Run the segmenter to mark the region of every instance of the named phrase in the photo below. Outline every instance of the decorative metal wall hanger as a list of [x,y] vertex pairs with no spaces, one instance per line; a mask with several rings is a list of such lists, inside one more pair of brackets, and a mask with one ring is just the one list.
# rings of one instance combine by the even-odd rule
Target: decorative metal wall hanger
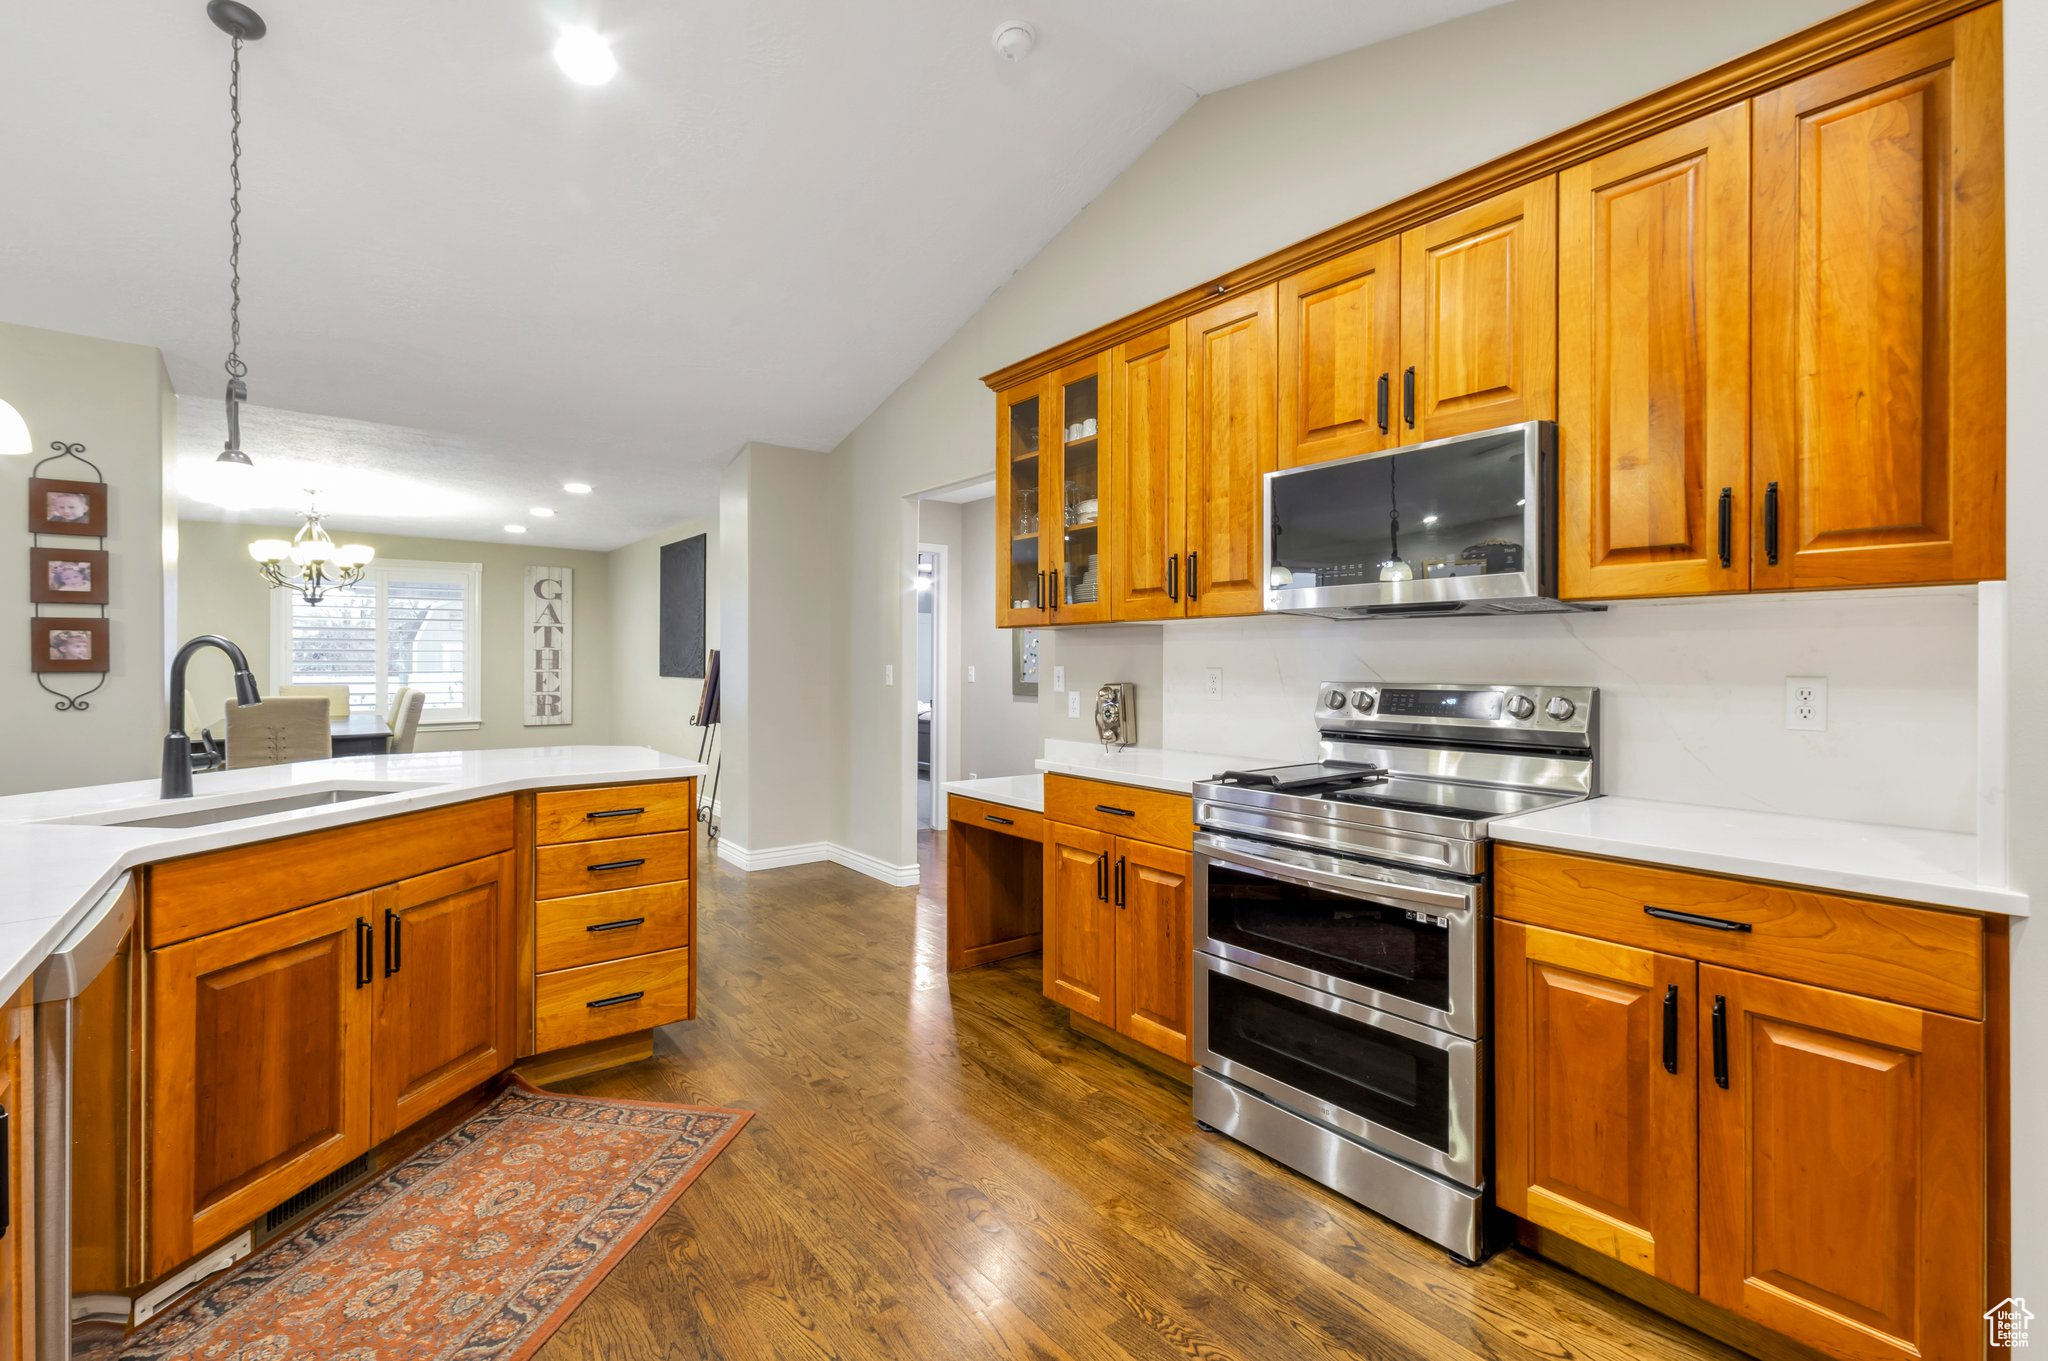
[[[98,466],[85,457],[85,444],[53,440],[54,453],[35,464],[29,483],[29,522],[31,557],[30,665],[39,686],[54,698],[57,712],[85,712],[91,708],[88,698],[104,686],[110,672],[107,537],[110,488]],[[50,676],[96,676],[90,687],[73,695],[50,685]],[[90,471],[91,478],[44,477],[45,468],[69,460]],[[81,548],[81,539],[95,538],[96,549]],[[89,609],[98,612],[92,617],[77,612]],[[46,604],[59,613],[45,614]]]

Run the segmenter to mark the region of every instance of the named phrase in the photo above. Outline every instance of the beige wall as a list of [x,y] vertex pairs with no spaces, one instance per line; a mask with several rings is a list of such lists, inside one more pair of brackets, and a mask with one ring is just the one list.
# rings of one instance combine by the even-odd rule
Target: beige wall
[[[385,559],[482,564],[480,633],[481,725],[475,728],[422,729],[416,745],[422,751],[611,742],[614,698],[609,554],[461,541],[349,533],[347,541],[368,543]],[[216,632],[242,645],[265,694],[272,690],[270,592],[257,575],[245,545],[256,537],[291,537],[291,527],[184,520],[179,526],[182,549],[178,595],[181,626],[187,635]],[[564,566],[574,569],[573,723],[529,728],[523,724],[522,595],[527,565]],[[187,677],[201,715],[217,719],[232,691],[230,670],[217,651],[196,657]]]
[[[0,633],[0,704],[12,720],[4,757],[0,755],[0,794],[151,777],[157,772],[166,723],[162,684],[166,635],[176,627],[167,609],[166,583],[174,578],[178,537],[163,515],[163,472],[174,437],[173,399],[160,355],[152,348],[0,323],[0,396],[21,411],[38,451],[29,457],[0,458],[0,615],[8,621]],[[56,440],[82,443],[110,483],[108,553],[111,674],[84,711],[59,712],[28,670],[28,541],[24,508],[32,469]],[[51,478],[90,479],[91,473],[68,459],[45,471]],[[60,690],[78,694],[94,677],[49,677]],[[97,548],[95,539],[80,539],[80,547]]]
[[690,724],[702,695],[702,680],[659,675],[660,551],[663,545],[700,534],[706,535],[706,649],[719,649],[718,582],[719,563],[716,519],[706,518],[684,522],[608,554],[614,707],[610,741],[623,744],[648,746],[668,753],[696,757],[701,732]]

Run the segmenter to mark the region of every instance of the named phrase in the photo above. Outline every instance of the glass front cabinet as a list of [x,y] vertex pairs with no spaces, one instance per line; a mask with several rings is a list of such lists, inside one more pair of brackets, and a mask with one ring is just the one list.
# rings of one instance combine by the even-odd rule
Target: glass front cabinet
[[1002,393],[998,403],[998,541],[1008,538],[1007,569],[999,585],[998,622],[1001,627],[1107,622],[1111,595],[1103,576],[1110,557],[1102,528],[1106,522],[1109,432],[1106,427],[1109,355],[1105,354]]
[[1042,378],[1000,394],[998,406],[996,538],[999,546],[1008,541],[1007,572],[998,573],[997,619],[1000,627],[1032,626],[1049,622],[1051,554],[1045,545],[1057,541],[1057,533],[1042,533],[1041,525],[1057,526],[1057,519],[1045,520],[1041,503],[1044,488],[1057,486],[1058,446],[1051,434],[1049,380]]

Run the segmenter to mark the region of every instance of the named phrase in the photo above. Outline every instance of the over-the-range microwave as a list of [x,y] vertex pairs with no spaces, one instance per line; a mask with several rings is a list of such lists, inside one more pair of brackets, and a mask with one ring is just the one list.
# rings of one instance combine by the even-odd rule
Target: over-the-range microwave
[[1472,613],[1542,613],[1586,608],[1558,600],[1556,525],[1556,426],[1548,421],[1534,421],[1271,473],[1265,478],[1266,610],[1350,619]]

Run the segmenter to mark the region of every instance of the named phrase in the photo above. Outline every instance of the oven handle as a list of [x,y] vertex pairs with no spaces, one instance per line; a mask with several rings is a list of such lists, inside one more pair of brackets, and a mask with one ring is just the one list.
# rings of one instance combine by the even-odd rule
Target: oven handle
[[1432,908],[1449,913],[1463,913],[1474,906],[1472,893],[1424,888],[1366,874],[1336,874],[1249,852],[1241,841],[1200,834],[1194,843],[1198,854],[1249,873],[1309,887],[1324,888],[1356,897],[1367,897]]

